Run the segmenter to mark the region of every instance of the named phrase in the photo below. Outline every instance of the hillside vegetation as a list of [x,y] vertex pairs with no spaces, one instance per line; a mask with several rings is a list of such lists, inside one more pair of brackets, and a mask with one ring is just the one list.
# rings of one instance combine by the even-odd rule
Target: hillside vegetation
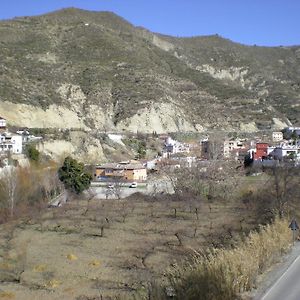
[[[294,173],[287,169],[276,169],[279,173],[267,173],[252,177],[240,175],[226,177],[220,189],[214,190],[213,197],[198,192],[206,181],[207,185],[212,180],[204,178],[189,190],[175,188],[174,195],[155,193],[147,196],[137,193],[125,199],[100,199],[93,188],[78,197],[70,194],[68,202],[61,207],[46,208],[39,205],[38,198],[32,198],[32,206],[22,196],[30,195],[31,185],[25,187],[25,192],[16,199],[14,216],[19,218],[8,217],[9,222],[0,225],[0,299],[20,299],[25,300],[34,298],[47,300],[60,299],[99,299],[107,300],[140,299],[159,300],[166,299],[166,290],[172,291],[176,295],[173,299],[240,299],[238,295],[258,285],[258,276],[288,250],[291,239],[291,231],[288,226],[292,215],[299,221],[299,202],[300,176],[298,168]],[[45,196],[51,196],[51,189],[57,185],[48,172],[42,172],[46,180],[39,181],[28,176],[23,176],[24,182],[40,182],[46,191]],[[218,176],[214,181],[215,187],[219,181]],[[49,202],[49,198],[45,198],[44,205]],[[258,224],[272,224],[264,227]],[[281,215],[283,219],[278,219],[276,215]],[[32,186],[39,188],[39,183]],[[191,182],[191,178],[187,178],[187,182]],[[196,172],[194,178],[199,178]],[[2,192],[1,199],[5,199]]]
[[0,22],[0,114],[9,119],[12,124],[31,127],[61,127],[119,131],[126,130],[135,132],[200,131],[210,128],[251,131],[276,128],[289,123],[299,124],[300,63],[300,47],[276,47],[272,48],[240,45],[217,36],[178,38],[151,33],[145,29],[133,26],[123,19],[109,12],[92,12],[71,8],[36,17],[26,17]]

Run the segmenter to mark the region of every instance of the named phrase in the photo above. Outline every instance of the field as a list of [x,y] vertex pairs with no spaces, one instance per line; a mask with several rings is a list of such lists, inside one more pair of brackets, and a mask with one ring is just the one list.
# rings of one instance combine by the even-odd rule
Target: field
[[148,283],[157,280],[164,280],[167,269],[172,267],[174,263],[184,259],[196,250],[205,249],[209,246],[219,246],[234,242],[241,231],[246,231],[254,226],[249,212],[241,202],[236,200],[210,203],[206,202],[184,201],[169,195],[153,197],[136,194],[124,200],[75,200],[60,208],[50,208],[40,216],[0,226],[0,299],[110,299],[130,297],[136,292],[147,294]]

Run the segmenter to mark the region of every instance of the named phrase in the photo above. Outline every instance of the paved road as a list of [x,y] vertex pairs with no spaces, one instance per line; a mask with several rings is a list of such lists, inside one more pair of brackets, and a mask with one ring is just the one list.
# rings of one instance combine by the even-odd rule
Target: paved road
[[300,248],[300,244],[297,243],[292,252],[289,256],[288,260],[281,266],[281,271],[277,272],[277,279],[267,291],[260,297],[255,297],[255,299],[268,300],[300,300],[300,258],[299,254]]
[[127,184],[121,187],[116,190],[107,188],[107,184],[102,184],[102,186],[97,186],[97,182],[92,184],[91,189],[95,194],[98,199],[110,199],[125,198],[131,195],[131,194],[139,192],[145,194],[152,195],[162,193],[173,193],[173,189],[171,183],[166,180],[159,180],[157,181],[153,181],[146,184],[138,184],[138,188],[129,188]]

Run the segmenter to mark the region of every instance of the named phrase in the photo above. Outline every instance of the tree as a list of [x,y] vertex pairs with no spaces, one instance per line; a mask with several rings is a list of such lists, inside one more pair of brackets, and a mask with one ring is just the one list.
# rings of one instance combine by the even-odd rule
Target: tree
[[140,159],[145,158],[146,154],[146,142],[143,140],[140,141],[140,139],[137,146],[137,152],[136,159]]
[[273,219],[277,216],[282,217],[294,216],[299,218],[299,206],[300,184],[300,169],[289,165],[283,165],[279,166],[276,166],[266,170],[266,180],[260,183],[261,186],[259,190],[246,194],[242,200],[247,205],[254,210],[256,218],[257,218],[259,223],[266,223]]
[[187,199],[190,201],[190,205],[198,207],[199,204],[205,199],[209,201],[209,202],[217,199],[228,200],[232,197],[232,193],[237,188],[241,174],[241,169],[236,161],[209,160],[205,165],[200,164],[190,168],[181,168],[176,170],[168,176],[170,180],[176,196],[180,199]]
[[40,157],[40,153],[33,145],[29,144],[26,147],[25,154],[26,152],[27,157],[31,160],[35,162],[38,162]]
[[296,131],[297,130],[294,130],[291,135],[291,139],[295,141],[296,142],[297,141],[299,137]]
[[207,149],[208,159],[214,161],[219,160],[223,160],[224,156],[224,142],[226,139],[226,137],[220,132],[214,132],[209,135],[208,145]]
[[59,168],[58,173],[59,178],[63,183],[66,189],[68,189],[77,194],[78,194],[82,193],[85,189],[89,188],[91,180],[92,180],[92,176],[84,171],[84,165],[76,160],[70,157],[66,157],[62,166],[62,167]]
[[0,182],[1,192],[2,197],[6,198],[7,200],[8,205],[10,213],[10,217],[13,217],[16,203],[16,198],[18,183],[17,169],[15,167],[9,166],[2,171]]

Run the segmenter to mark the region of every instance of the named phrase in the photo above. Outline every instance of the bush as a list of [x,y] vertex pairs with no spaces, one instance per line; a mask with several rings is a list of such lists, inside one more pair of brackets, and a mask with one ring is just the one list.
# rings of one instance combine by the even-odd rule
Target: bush
[[[248,291],[255,287],[255,283],[258,275],[264,271],[272,264],[285,252],[289,249],[291,240],[291,232],[288,226],[288,221],[281,219],[276,219],[274,223],[261,228],[260,232],[254,232],[249,235],[244,242],[234,249],[213,249],[204,254],[197,254],[192,261],[182,267],[178,266],[169,274],[170,278],[171,289],[175,292],[175,299],[186,299],[190,300],[207,299],[222,300],[237,299],[241,292]],[[160,297],[156,299],[164,299]]]
[[70,190],[75,193],[78,194],[82,193],[85,189],[89,188],[91,180],[92,180],[92,176],[84,171],[84,165],[81,163],[70,157],[66,157],[62,166],[58,171],[59,178],[63,183],[66,189]]
[[32,144],[28,144],[25,149],[26,156],[32,161],[37,162],[39,161],[40,157],[40,153]]

